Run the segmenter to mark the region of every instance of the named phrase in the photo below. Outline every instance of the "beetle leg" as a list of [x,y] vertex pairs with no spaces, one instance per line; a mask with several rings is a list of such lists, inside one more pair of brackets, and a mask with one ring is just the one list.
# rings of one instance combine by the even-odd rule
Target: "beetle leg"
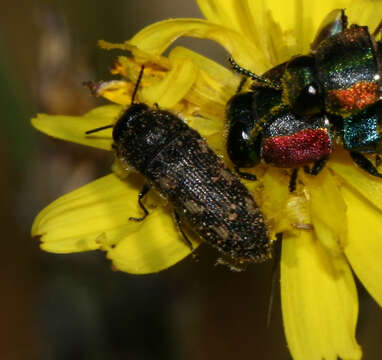
[[296,169],[293,169],[290,179],[289,186],[289,192],[293,193],[296,189],[297,178],[298,172],[298,168],[294,168]]
[[247,80],[247,78],[243,76],[241,80],[237,89],[236,93],[240,93]]
[[246,180],[254,181],[258,180],[257,179],[256,175],[240,171],[240,168],[236,166],[235,169],[236,173],[242,178]]
[[378,167],[382,164],[382,160],[380,156],[377,154],[375,160],[375,166]]
[[370,161],[362,154],[358,152],[352,152],[354,151],[350,152],[350,155],[355,163],[362,169],[370,174],[370,175],[382,178],[382,174],[378,172],[377,168],[373,165],[371,161]]
[[129,220],[139,222],[144,220],[149,214],[148,210],[145,207],[142,202],[142,200],[146,194],[147,194],[150,189],[150,186],[146,184],[142,187],[142,189],[138,195],[138,203],[141,208],[144,212],[145,213],[144,216],[140,217],[141,218],[130,217]]
[[313,175],[315,176],[319,174],[325,166],[327,162],[328,158],[326,157],[323,158],[315,162],[314,163],[311,169],[307,166],[304,167],[304,171],[308,174]]
[[180,217],[177,212],[174,211],[174,216],[177,227],[179,231],[182,235],[187,245],[190,249],[192,252],[194,249],[194,248],[191,241],[188,238],[184,232],[182,228],[182,221]]

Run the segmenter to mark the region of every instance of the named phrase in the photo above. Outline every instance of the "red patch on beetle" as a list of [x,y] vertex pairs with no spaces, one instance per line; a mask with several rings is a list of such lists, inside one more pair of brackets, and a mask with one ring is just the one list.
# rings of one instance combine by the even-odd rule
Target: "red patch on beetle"
[[265,139],[263,146],[263,157],[266,162],[278,167],[295,167],[314,162],[328,155],[332,152],[332,144],[327,129],[323,128],[317,129],[305,129],[291,135],[278,136]]
[[363,81],[355,84],[347,89],[333,90],[328,91],[328,101],[330,110],[334,112],[351,112],[356,110],[360,110],[374,103],[379,100],[379,87],[377,83],[372,83]]

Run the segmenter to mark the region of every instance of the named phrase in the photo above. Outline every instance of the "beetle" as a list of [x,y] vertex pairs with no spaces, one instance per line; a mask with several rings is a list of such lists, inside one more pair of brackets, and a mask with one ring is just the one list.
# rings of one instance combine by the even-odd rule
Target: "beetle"
[[126,167],[134,169],[144,176],[145,184],[138,196],[138,203],[145,214],[140,218],[130,218],[130,220],[143,221],[149,214],[142,201],[150,188],[154,188],[172,204],[176,220],[180,231],[191,248],[192,246],[181,227],[183,222],[203,240],[218,250],[232,266],[253,262],[266,261],[271,255],[271,246],[268,230],[263,217],[253,197],[237,176],[229,170],[222,160],[207,144],[197,131],[191,128],[179,117],[168,111],[150,107],[143,103],[133,103],[143,72],[143,65],[133,94],[131,104],[118,119],[115,125],[109,125],[88,131],[87,135],[113,126],[113,147],[116,156]]
[[273,166],[293,169],[290,187],[291,192],[295,189],[295,180],[298,168],[303,167],[306,172],[315,175],[323,168],[336,143],[341,143],[345,149],[349,151],[354,162],[369,174],[381,178],[382,176],[374,165],[364,154],[378,154],[382,152],[382,140],[380,128],[382,124],[381,77],[382,55],[382,42],[375,40],[382,27],[378,26],[372,35],[366,26],[353,25],[349,26],[344,9],[336,9],[327,15],[317,33],[309,54],[296,56],[259,76],[241,67],[230,57],[233,70],[253,80],[250,91],[237,93],[228,101],[226,113],[228,131],[227,142],[227,152],[238,173],[248,178],[240,169],[254,167],[262,161]]

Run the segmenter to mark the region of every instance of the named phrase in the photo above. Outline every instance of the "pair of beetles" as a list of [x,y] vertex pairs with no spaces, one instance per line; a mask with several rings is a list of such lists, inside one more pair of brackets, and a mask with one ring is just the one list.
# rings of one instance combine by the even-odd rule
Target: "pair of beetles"
[[336,143],[348,150],[355,164],[372,176],[382,177],[373,163],[363,154],[379,154],[382,150],[380,128],[382,121],[381,81],[382,69],[382,41],[377,41],[382,25],[372,35],[366,26],[348,25],[344,10],[335,10],[327,15],[314,40],[309,54],[297,56],[259,76],[241,67],[230,58],[233,70],[252,80],[250,91],[242,92],[240,88],[227,104],[227,152],[235,168],[236,175],[229,170],[222,160],[209,147],[203,138],[175,115],[165,110],[153,109],[142,103],[133,103],[142,75],[142,69],[133,96],[132,103],[115,124],[87,131],[88,134],[113,126],[113,147],[119,160],[130,167],[134,168],[145,177],[145,184],[138,196],[139,205],[144,212],[143,217],[130,220],[142,221],[149,213],[141,201],[152,186],[171,202],[178,227],[188,244],[192,247],[182,228],[183,222],[202,239],[217,249],[230,264],[244,264],[263,261],[271,257],[272,245],[265,221],[255,201],[245,186],[240,182],[239,177],[256,180],[254,176],[241,169],[254,167],[261,161],[277,167],[292,169],[290,192],[295,191],[297,171],[300,167],[313,176],[322,170]]

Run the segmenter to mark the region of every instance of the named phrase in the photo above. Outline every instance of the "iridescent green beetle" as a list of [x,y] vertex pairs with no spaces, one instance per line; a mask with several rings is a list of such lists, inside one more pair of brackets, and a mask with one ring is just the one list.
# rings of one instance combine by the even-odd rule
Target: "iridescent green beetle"
[[[259,76],[241,67],[230,58],[233,69],[239,73],[254,80],[250,91],[236,94],[227,104],[228,129],[227,146],[228,153],[238,172],[245,176],[239,168],[249,168],[258,164],[261,160],[276,167],[292,168],[297,169],[302,166],[310,173],[314,175],[320,171],[333,150],[335,140],[340,140],[351,155],[356,164],[373,176],[382,177],[372,162],[363,155],[368,153],[377,154],[382,152],[382,140],[380,127],[382,123],[381,79],[382,55],[382,41],[378,41],[381,32],[382,24],[371,34],[366,26],[348,25],[344,10],[340,9],[330,12],[323,22],[311,46],[311,52],[306,55],[299,55]],[[307,166],[313,164],[312,169]]]

